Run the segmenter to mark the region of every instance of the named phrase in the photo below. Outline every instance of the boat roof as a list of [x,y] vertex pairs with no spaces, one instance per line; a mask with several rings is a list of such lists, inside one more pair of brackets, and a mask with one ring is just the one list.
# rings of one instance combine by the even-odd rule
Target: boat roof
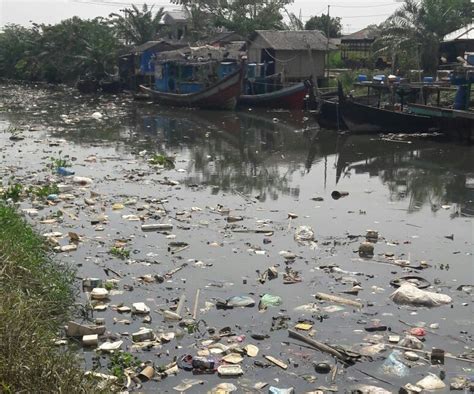
[[195,60],[197,64],[199,58],[200,62],[209,60],[218,61],[234,59],[239,58],[240,52],[208,45],[197,47],[186,47],[176,50],[159,53],[155,56],[158,62],[175,61],[191,61]]

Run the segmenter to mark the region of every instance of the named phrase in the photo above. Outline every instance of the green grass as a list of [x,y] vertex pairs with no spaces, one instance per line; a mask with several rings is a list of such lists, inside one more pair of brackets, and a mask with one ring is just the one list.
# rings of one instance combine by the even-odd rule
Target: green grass
[[15,183],[12,178],[6,188],[2,189],[0,193],[0,198],[4,200],[8,200],[10,199],[15,202],[19,201],[23,191],[23,187],[20,183]]
[[73,272],[52,259],[44,242],[13,208],[0,203],[0,382],[0,393],[29,392],[96,392],[92,382],[86,379],[76,354],[70,350],[57,348],[53,343],[61,327],[68,318],[74,301],[73,283],[74,277]]

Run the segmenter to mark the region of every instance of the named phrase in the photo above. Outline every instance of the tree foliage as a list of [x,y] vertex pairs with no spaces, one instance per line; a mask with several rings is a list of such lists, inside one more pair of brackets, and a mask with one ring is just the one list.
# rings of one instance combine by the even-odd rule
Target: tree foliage
[[171,0],[172,3],[181,5],[185,7],[192,7],[208,14],[211,18],[214,26],[237,32],[243,36],[247,36],[252,32],[256,30],[285,29],[282,13],[287,5],[292,3],[294,0]]
[[381,35],[377,43],[380,51],[389,54],[394,58],[398,58],[398,63],[404,63],[408,66],[415,67],[421,66],[425,71],[432,72],[437,69],[439,54],[439,45],[445,35],[463,26],[472,21],[472,8],[470,0],[405,0],[402,6],[391,15],[381,26]]
[[305,30],[318,30],[322,32],[327,36],[328,28],[329,26],[329,37],[332,38],[340,37],[342,29],[341,18],[337,17],[331,17],[325,13],[320,16],[312,16],[305,24]]
[[153,11],[153,6],[148,8],[147,4],[143,4],[141,11],[137,6],[133,5],[129,8],[125,8],[123,11],[124,15],[122,15],[115,13],[110,14],[112,24],[115,28],[119,37],[125,40],[125,42],[135,45],[140,45],[148,41],[156,40],[159,31],[161,27],[160,22],[164,14],[164,9],[162,6],[155,14]]
[[29,80],[43,80],[49,82],[67,82],[76,80],[81,75],[90,74],[100,78],[113,70],[119,45],[112,28],[102,17],[91,20],[85,20],[75,17],[53,25],[42,24],[27,28],[16,25],[7,25],[0,34],[0,76],[10,78]]

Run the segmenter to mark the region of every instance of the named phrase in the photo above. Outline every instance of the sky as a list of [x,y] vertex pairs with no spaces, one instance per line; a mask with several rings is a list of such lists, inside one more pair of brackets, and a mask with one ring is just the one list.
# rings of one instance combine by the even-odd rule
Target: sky
[[[31,22],[42,23],[56,23],[63,19],[78,16],[82,18],[93,18],[97,16],[107,16],[112,12],[116,12],[132,3],[140,6],[145,2],[150,5],[154,4],[156,8],[163,6],[167,10],[177,9],[167,0],[140,0],[134,1],[128,0],[0,0],[0,26],[10,23],[14,23],[29,26]],[[331,0],[330,2],[317,0],[294,0],[293,4],[288,7],[289,11],[294,13],[305,21],[311,16],[326,13],[329,5],[331,16],[342,17],[343,33],[348,34],[359,30],[370,24],[379,23],[386,19],[392,12],[400,6],[400,0]]]

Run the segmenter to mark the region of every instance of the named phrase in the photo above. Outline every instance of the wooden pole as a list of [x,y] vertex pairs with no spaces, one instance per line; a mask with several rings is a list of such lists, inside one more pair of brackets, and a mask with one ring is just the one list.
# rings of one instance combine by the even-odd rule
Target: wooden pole
[[327,25],[327,34],[326,53],[326,69],[328,82],[329,84],[329,41],[330,23],[330,6],[328,3],[328,7],[327,18],[328,16]]

